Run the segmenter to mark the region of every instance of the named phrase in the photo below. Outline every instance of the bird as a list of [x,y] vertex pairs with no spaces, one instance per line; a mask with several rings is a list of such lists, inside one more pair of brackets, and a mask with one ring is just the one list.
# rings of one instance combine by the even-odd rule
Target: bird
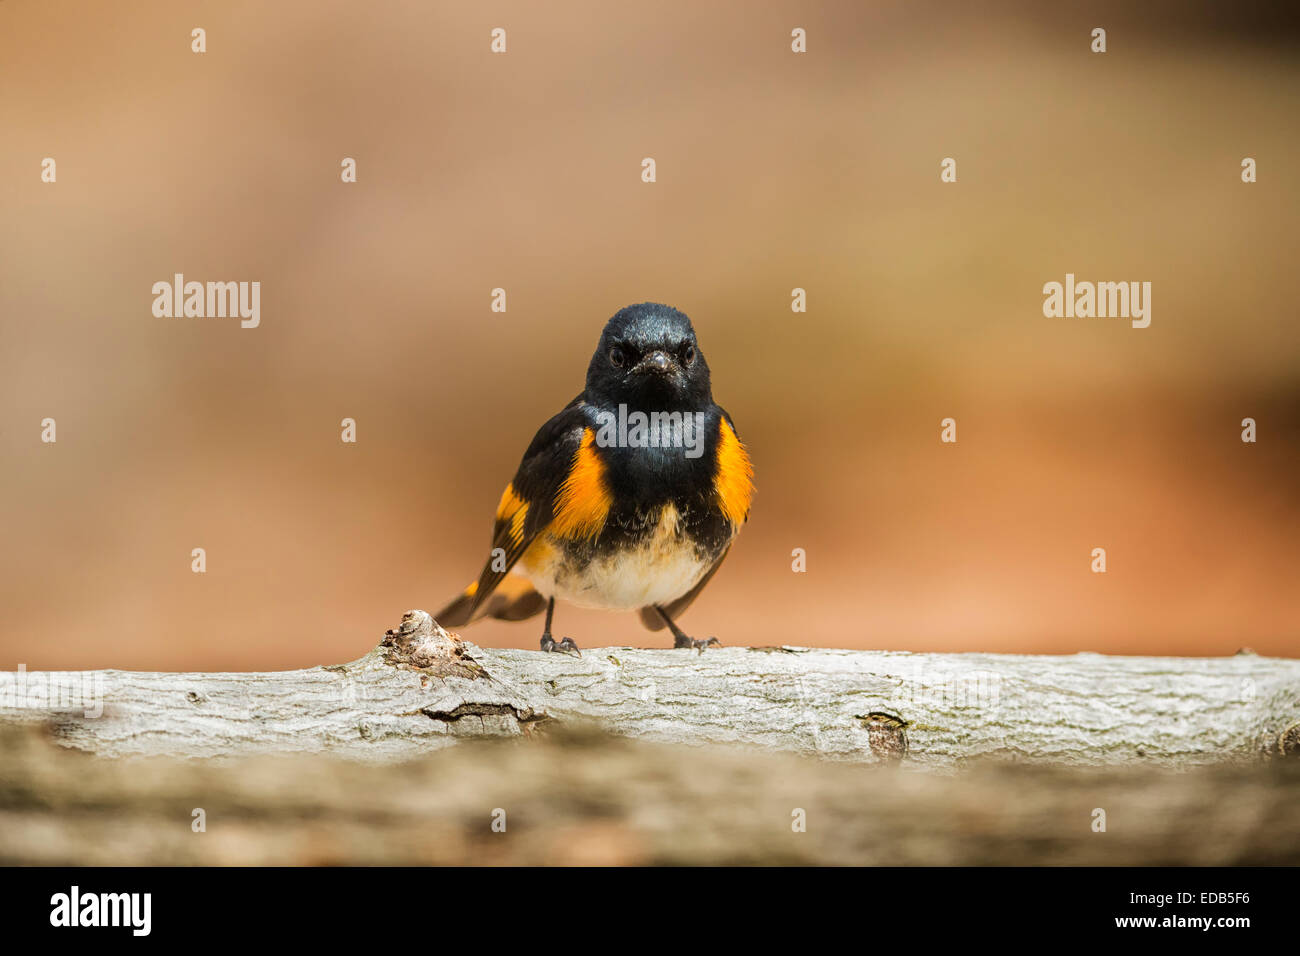
[[675,648],[703,650],[720,643],[715,636],[696,640],[676,622],[717,572],[748,517],[754,490],[752,461],[730,415],[713,400],[710,371],[689,316],[667,305],[645,301],[619,310],[604,326],[588,367],[583,391],[538,430],[501,497],[495,516],[490,552],[479,576],[435,616],[444,627],[461,627],[486,617],[517,622],[545,613],[540,649],[581,656],[573,638],[554,639],[552,630],[556,599],[581,607],[637,611],[647,629],[671,631]]

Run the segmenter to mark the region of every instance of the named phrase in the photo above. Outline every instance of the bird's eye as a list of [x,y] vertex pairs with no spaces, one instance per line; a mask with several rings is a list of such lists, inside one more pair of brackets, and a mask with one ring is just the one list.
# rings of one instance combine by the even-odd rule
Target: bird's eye
[[688,365],[693,363],[696,357],[696,350],[694,346],[688,343],[682,352],[682,359],[684,363]]
[[622,368],[625,363],[625,356],[623,350],[616,346],[610,349],[608,354],[610,363],[617,368]]

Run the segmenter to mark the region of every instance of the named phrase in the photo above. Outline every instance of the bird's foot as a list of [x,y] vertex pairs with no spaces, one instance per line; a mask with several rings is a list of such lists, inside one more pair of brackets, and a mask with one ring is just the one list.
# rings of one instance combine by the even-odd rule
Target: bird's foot
[[705,640],[694,639],[684,634],[679,634],[675,636],[674,648],[695,649],[702,653],[708,647],[712,645],[722,646],[717,638],[712,636]]
[[575,642],[570,637],[565,637],[557,643],[549,632],[542,635],[540,642],[542,652],[550,652],[567,653],[581,658],[581,654]]

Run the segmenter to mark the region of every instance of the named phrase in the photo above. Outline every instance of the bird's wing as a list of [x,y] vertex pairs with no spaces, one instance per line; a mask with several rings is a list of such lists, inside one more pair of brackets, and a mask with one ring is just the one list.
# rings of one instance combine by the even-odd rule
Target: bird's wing
[[513,479],[505,488],[496,513],[490,552],[479,578],[435,617],[444,626],[461,626],[487,613],[517,619],[529,617],[543,606],[540,596],[534,601],[525,586],[518,595],[507,596],[512,607],[493,610],[489,601],[522,555],[556,516],[557,502],[578,461],[587,423],[585,414],[576,400],[540,428],[529,446]]

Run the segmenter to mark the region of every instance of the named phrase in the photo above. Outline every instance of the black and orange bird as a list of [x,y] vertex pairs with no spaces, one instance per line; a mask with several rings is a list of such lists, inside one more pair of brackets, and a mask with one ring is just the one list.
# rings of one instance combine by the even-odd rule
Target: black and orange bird
[[589,366],[584,391],[538,430],[501,498],[495,517],[490,554],[479,577],[435,617],[443,626],[460,627],[487,616],[517,622],[546,611],[541,649],[578,653],[572,638],[553,639],[552,626],[556,598],[584,607],[637,611],[649,630],[670,629],[675,647],[703,649],[718,639],[695,640],[676,622],[717,571],[748,516],[753,491],[751,462],[728,413],[713,401],[709,370],[689,317],[670,306],[646,303],[623,308],[607,322]]

